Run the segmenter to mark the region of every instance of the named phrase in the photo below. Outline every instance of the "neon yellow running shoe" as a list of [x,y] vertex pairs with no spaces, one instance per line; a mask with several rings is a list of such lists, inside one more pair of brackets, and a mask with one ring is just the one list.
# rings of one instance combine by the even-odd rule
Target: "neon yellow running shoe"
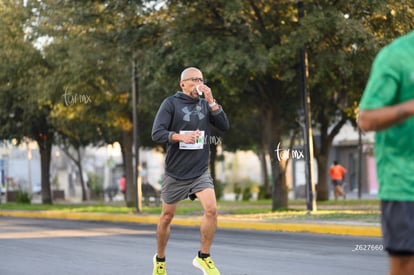
[[166,263],[164,262],[157,262],[156,259],[156,255],[157,257],[156,253],[153,258],[153,263],[154,267],[153,270],[153,275],[167,275],[166,268]]
[[203,272],[203,275],[220,275],[220,273],[218,269],[216,267],[214,262],[211,257],[206,257],[208,258],[203,259],[197,256],[196,256],[193,261],[193,266],[199,269]]

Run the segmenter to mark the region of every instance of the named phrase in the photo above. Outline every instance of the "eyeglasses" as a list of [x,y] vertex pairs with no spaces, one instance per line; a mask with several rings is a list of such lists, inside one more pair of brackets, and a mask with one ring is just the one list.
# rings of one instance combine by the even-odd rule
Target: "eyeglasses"
[[199,82],[206,83],[206,80],[202,79],[204,78],[196,77],[192,77],[190,78],[184,79],[181,81],[186,81],[190,80],[194,82]]

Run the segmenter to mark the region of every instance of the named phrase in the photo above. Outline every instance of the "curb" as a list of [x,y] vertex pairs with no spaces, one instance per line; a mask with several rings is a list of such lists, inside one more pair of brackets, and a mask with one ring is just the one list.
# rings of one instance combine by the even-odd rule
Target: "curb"
[[[381,228],[376,225],[350,225],[328,224],[300,223],[272,223],[264,221],[255,222],[239,220],[236,221],[227,219],[219,216],[218,223],[218,228],[229,229],[271,231],[311,233],[354,236],[373,237],[382,237]],[[115,214],[101,213],[85,213],[73,212],[51,211],[8,211],[0,210],[0,216],[10,217],[27,218],[65,219],[70,220],[86,220],[95,221],[118,222],[153,224],[158,224],[158,216],[148,215]],[[175,217],[172,224],[180,226],[198,227],[200,223],[201,218],[189,218]]]

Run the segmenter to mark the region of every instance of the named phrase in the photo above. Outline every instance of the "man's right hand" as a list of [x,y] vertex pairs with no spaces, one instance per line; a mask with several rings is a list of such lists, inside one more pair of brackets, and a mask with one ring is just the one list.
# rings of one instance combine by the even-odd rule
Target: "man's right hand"
[[192,144],[196,143],[197,139],[200,137],[201,133],[199,130],[195,130],[197,131],[192,131],[185,134],[179,134],[177,133],[172,135],[172,140],[175,141],[179,142],[183,142],[187,144]]

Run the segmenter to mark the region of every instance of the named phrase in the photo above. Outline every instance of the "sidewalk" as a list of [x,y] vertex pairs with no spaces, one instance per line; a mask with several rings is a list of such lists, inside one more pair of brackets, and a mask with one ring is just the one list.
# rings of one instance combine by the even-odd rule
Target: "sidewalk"
[[[264,231],[297,232],[301,232],[323,234],[329,234],[355,236],[376,237],[381,237],[381,229],[379,224],[357,221],[320,220],[316,221],[309,221],[301,219],[291,219],[287,220],[279,219],[272,219],[272,215],[228,215],[219,215],[218,224],[218,229],[256,230]],[[30,211],[8,210],[0,210],[0,216],[16,217],[23,218],[40,218],[81,220],[136,223],[151,224],[157,225],[158,220],[158,215],[137,214],[82,213],[76,212],[52,211]],[[199,227],[201,216],[191,216],[176,216],[173,221],[174,225],[180,226]]]

